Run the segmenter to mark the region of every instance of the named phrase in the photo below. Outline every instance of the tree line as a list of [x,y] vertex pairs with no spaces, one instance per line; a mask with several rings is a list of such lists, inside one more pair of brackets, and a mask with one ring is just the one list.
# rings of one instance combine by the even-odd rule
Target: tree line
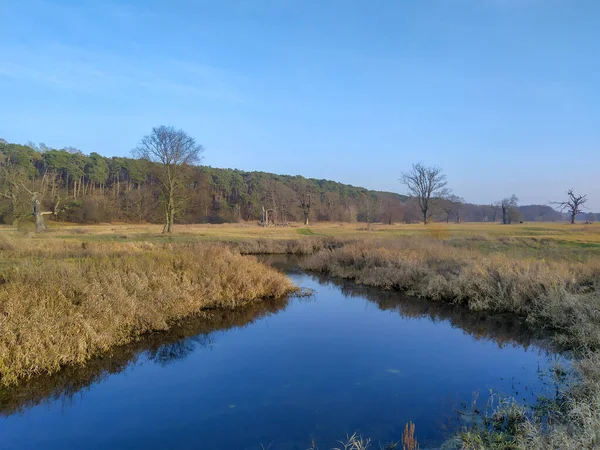
[[502,221],[508,223],[520,220],[563,220],[562,214],[547,206],[518,207],[514,196],[492,205],[474,205],[466,203],[446,189],[446,179],[440,169],[416,164],[411,171],[403,175],[402,180],[408,187],[409,195],[375,191],[327,180],[220,168],[198,165],[203,148],[182,130],[163,126],[154,128],[132,153],[135,157],[105,157],[97,153],[86,154],[75,148],[54,149],[42,144],[19,145],[0,139],[0,223],[17,225],[34,217],[37,226],[43,229],[43,215],[54,220],[79,223],[121,222],[144,223],[164,223],[166,232],[171,230],[174,223],[213,223],[255,221],[264,225],[285,225],[294,220],[307,224],[311,221],[406,223],[436,221]]

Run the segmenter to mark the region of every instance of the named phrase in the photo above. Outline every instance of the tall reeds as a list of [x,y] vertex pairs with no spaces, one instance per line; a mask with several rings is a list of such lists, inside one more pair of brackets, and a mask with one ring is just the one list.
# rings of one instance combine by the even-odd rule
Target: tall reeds
[[[167,329],[176,321],[190,315],[199,314],[205,309],[224,308],[232,309],[268,297],[282,297],[297,289],[286,276],[258,262],[255,258],[243,256],[226,248],[207,245],[176,249],[143,244],[88,246],[64,249],[59,241],[55,246],[47,244],[39,251],[43,256],[32,257],[33,251],[23,252],[30,255],[4,261],[0,268],[0,384],[8,385],[40,373],[54,373],[67,364],[83,364],[93,356],[109,351],[112,347],[135,340],[146,332]],[[20,242],[15,242],[10,252],[18,255]]]

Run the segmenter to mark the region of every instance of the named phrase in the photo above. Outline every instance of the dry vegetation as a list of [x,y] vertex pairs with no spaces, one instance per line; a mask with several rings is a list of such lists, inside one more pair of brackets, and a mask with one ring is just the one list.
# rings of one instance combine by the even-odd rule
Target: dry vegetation
[[574,261],[513,258],[501,253],[483,255],[478,251],[456,247],[446,242],[420,238],[392,240],[366,240],[351,243],[339,248],[322,250],[314,254],[303,263],[304,268],[329,275],[353,280],[361,284],[388,289],[404,290],[411,295],[466,305],[474,311],[510,312],[524,317],[532,327],[550,329],[558,341],[570,347],[585,346],[595,348],[600,347],[600,258],[584,262]]
[[464,430],[453,443],[446,447],[477,450],[490,449],[600,449],[600,300],[600,258],[595,254],[584,259],[559,257],[549,258],[531,258],[498,252],[485,252],[447,241],[415,237],[395,240],[366,240],[351,243],[339,248],[321,250],[303,262],[304,268],[328,275],[349,279],[361,284],[388,289],[402,290],[412,295],[441,301],[467,305],[470,310],[481,312],[509,312],[523,317],[532,329],[548,332],[556,343],[580,356],[575,368],[579,381],[550,401],[546,401],[532,413],[512,402],[493,412],[485,427]]
[[296,289],[287,277],[261,264],[251,257],[245,257],[226,248],[205,244],[185,246],[174,250],[170,244],[158,245],[147,243],[79,243],[44,240],[12,240],[5,237],[0,243],[4,259],[0,268],[0,383],[7,385],[36,374],[56,372],[65,365],[84,363],[94,356],[136,339],[147,331],[168,329],[176,320],[214,308],[234,308],[269,297],[282,297]]
[[[511,428],[467,430],[459,436],[456,448],[592,449],[600,447],[600,311],[600,225],[532,224],[504,226],[498,224],[402,225],[358,225],[329,223],[310,227],[261,228],[250,224],[178,226],[176,235],[166,237],[160,234],[160,226],[144,225],[56,226],[43,235],[33,236],[6,229],[0,230],[0,374],[5,385],[37,373],[53,372],[65,365],[80,363],[117,345],[134,340],[146,331],[166,329],[179,318],[217,307],[233,308],[266,297],[279,297],[295,289],[283,276],[240,254],[286,253],[312,255],[303,263],[306,269],[389,290],[400,290],[448,304],[462,304],[478,314],[505,312],[519,315],[531,329],[550,333],[556,343],[579,354],[579,382],[534,414],[526,414],[512,403],[508,409],[494,412]],[[355,436],[343,445],[368,445],[369,441]]]

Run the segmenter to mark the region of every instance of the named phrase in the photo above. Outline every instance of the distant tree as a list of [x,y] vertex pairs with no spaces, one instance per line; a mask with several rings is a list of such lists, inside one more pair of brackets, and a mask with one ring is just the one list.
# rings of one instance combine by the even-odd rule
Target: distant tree
[[163,233],[171,233],[175,216],[180,204],[179,191],[183,181],[182,166],[200,162],[200,153],[204,150],[194,139],[182,130],[178,130],[173,127],[160,126],[153,128],[152,133],[144,137],[134,152],[138,157],[160,164],[161,168],[158,176],[161,185],[164,216],[164,222]]
[[465,201],[460,197],[453,194],[448,193],[442,200],[442,208],[446,216],[446,223],[449,223],[451,216],[454,215],[456,216],[456,221],[460,223],[460,210]]
[[518,203],[518,198],[513,194],[512,196],[503,199],[496,203],[496,206],[501,209],[502,215],[502,224],[509,224],[513,222],[516,218],[515,211],[517,207]]
[[567,192],[568,199],[564,201],[560,202],[551,202],[558,206],[561,211],[566,211],[570,216],[570,223],[573,224],[575,223],[576,217],[579,213],[583,212],[584,206],[587,201],[587,195],[576,195],[572,189],[569,189]]
[[304,191],[301,195],[300,202],[304,220],[304,225],[308,226],[309,224],[309,218],[312,205],[312,200],[311,193],[308,191]]
[[44,195],[46,184],[42,183],[43,192],[34,192],[29,189],[22,183],[21,183],[24,189],[31,195],[32,207],[32,214],[35,219],[35,227],[36,233],[42,232],[46,229],[45,222],[43,217],[44,215],[55,214],[57,213],[58,203],[56,205],[53,211],[43,212],[41,208],[41,204],[40,200]]
[[79,149],[75,147],[71,146],[68,146],[64,148],[64,150],[71,154],[82,154],[83,152]]
[[410,200],[404,205],[403,216],[403,220],[406,224],[410,224],[414,222],[419,220],[420,213],[419,208],[415,200]]
[[423,223],[426,225],[432,214],[432,204],[435,200],[443,197],[448,192],[445,188],[447,184],[446,177],[438,167],[427,167],[420,163],[415,163],[409,172],[402,173],[400,180],[407,187],[409,192],[416,200],[422,215]]
[[98,154],[94,152],[90,154],[85,167],[85,174],[89,182],[92,187],[101,186],[107,183],[109,172],[109,167],[107,162],[105,158]]

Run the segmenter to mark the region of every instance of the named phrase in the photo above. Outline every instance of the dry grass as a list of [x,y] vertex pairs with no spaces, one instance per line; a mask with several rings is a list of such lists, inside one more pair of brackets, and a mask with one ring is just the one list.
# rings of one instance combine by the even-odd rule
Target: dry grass
[[[282,253],[311,255],[304,265],[307,269],[386,289],[397,289],[442,302],[463,304],[479,314],[508,311],[526,319],[532,330],[550,331],[557,342],[571,349],[600,349],[600,225],[530,224],[507,226],[496,224],[373,225],[366,230],[363,224],[320,224],[310,227],[260,228],[254,224],[177,226],[174,236],[162,236],[158,225],[55,226],[49,233],[34,236],[0,228],[0,374],[5,385],[38,373],[54,372],[64,365],[81,363],[115,345],[137,339],[144,331],[166,329],[177,319],[210,308],[249,304],[262,296],[280,296],[294,289],[286,278],[239,254]],[[600,448],[600,357],[594,352],[579,363],[580,383],[569,390],[542,417],[522,419],[511,435],[489,434],[485,440],[476,433],[463,433],[459,448],[524,448],[541,449]],[[343,443],[361,449],[370,442],[354,434]],[[203,241],[218,242],[232,249],[216,248]]]
[[561,402],[550,405],[551,411],[543,416],[522,422],[518,431],[516,441],[518,448],[540,450],[566,450],[595,449],[600,448],[600,352],[588,356],[577,363],[577,368],[582,380],[567,392]]
[[[392,225],[372,224],[370,228],[361,223],[354,224],[346,223],[318,222],[308,228],[301,224],[293,223],[288,227],[260,227],[253,223],[211,225],[207,224],[175,225],[175,235],[166,237],[161,235],[162,225],[141,224],[74,225],[51,223],[48,235],[50,239],[81,237],[105,239],[118,239],[123,236],[135,240],[167,239],[184,240],[188,239],[199,240],[292,239],[307,235],[336,237],[345,239],[370,237],[395,238],[406,236],[416,236],[447,240],[484,240],[507,239],[517,241],[521,239],[533,239],[561,243],[586,244],[600,244],[600,223],[591,225],[559,223],[534,223],[516,224],[507,226],[496,223],[467,223],[455,224],[435,223],[425,226],[418,224],[396,224]],[[18,234],[9,226],[0,226],[0,234]]]
[[570,347],[583,345],[595,348],[600,347],[600,259],[594,259],[587,262],[514,258],[499,253],[484,255],[477,251],[457,248],[444,242],[418,238],[391,241],[375,240],[356,242],[331,250],[323,250],[311,256],[302,264],[306,269],[334,276],[353,280],[361,284],[388,289],[403,290],[412,295],[467,305],[471,310],[514,313],[525,318],[532,327],[552,330],[557,340]]
[[9,416],[16,413],[22,413],[33,406],[60,399],[64,402],[69,402],[73,397],[92,384],[99,382],[111,375],[122,371],[141,356],[162,364],[167,364],[180,358],[185,358],[189,341],[193,341],[195,345],[201,345],[205,342],[211,342],[211,333],[221,330],[227,330],[233,327],[244,327],[263,317],[279,312],[287,306],[289,298],[274,298],[256,302],[251,302],[244,306],[238,307],[233,310],[225,309],[210,309],[176,323],[166,331],[150,333],[142,339],[111,349],[108,354],[103,353],[101,357],[91,359],[84,365],[70,365],[49,376],[38,376],[8,388],[0,388],[0,416]]
[[358,283],[382,288],[403,290],[413,295],[441,301],[467,305],[470,310],[481,312],[509,312],[524,317],[530,328],[549,332],[556,342],[579,353],[591,351],[577,365],[578,381],[554,400],[543,403],[536,414],[528,414],[514,402],[508,402],[506,407],[493,411],[494,423],[510,424],[505,428],[469,429],[458,435],[455,448],[476,450],[493,449],[600,449],[600,259],[596,257],[582,261],[559,258],[543,259],[512,257],[502,253],[487,253],[467,248],[458,248],[448,242],[417,237],[412,239],[386,240],[368,240],[351,243],[339,248],[319,251],[304,261],[304,268],[325,274],[353,280]]
[[296,289],[286,276],[261,264],[251,257],[245,257],[226,248],[203,244],[173,249],[171,245],[96,243],[77,247],[72,244],[58,241],[10,241],[2,239],[3,254],[11,254],[0,267],[0,384],[8,385],[40,373],[52,373],[67,365],[84,363],[94,356],[136,339],[147,331],[168,329],[175,321],[211,308],[234,308],[269,297],[282,297]]

